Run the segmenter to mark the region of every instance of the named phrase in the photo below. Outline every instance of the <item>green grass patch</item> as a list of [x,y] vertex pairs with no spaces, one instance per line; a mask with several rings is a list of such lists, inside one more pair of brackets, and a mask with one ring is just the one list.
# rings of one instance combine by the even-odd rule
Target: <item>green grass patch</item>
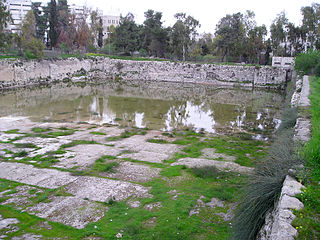
[[5,134],[15,134],[19,133],[19,129],[14,129],[6,131],[5,130]]
[[295,238],[299,240],[310,239],[320,239],[320,226],[319,222],[320,216],[320,189],[319,185],[320,179],[320,108],[320,77],[312,77],[310,82],[311,88],[311,96],[309,97],[311,101],[311,106],[310,110],[311,114],[312,130],[312,137],[303,150],[301,156],[304,161],[306,175],[303,180],[306,188],[299,198],[305,206],[303,210],[295,212],[296,218],[292,224],[298,229],[298,236]]
[[147,139],[147,142],[153,143],[164,144],[168,144],[169,142],[163,139]]
[[15,153],[14,152],[13,157],[25,157],[29,154],[25,151],[21,151],[17,153]]
[[90,134],[95,135],[106,135],[106,133],[93,131],[94,132],[90,132]]
[[44,128],[37,127],[30,129],[35,133],[42,133],[47,132],[52,130],[49,128]]
[[141,61],[168,61],[167,59],[153,58],[136,57],[124,56],[108,56],[108,58],[113,59],[126,60]]
[[78,145],[94,144],[99,144],[98,142],[94,141],[90,140],[92,141],[84,140],[76,140],[72,141],[73,142],[67,144],[63,144],[61,147],[61,149],[68,148]]
[[20,148],[37,148],[37,146],[31,143],[15,143],[15,145],[14,143],[15,147]]
[[171,166],[173,167],[169,167],[164,169],[159,173],[163,176],[168,177],[173,177],[180,176],[182,175],[181,170],[186,168],[184,167],[186,166]]
[[152,166],[150,167],[161,168],[165,168],[165,165],[160,163],[156,163],[144,161],[142,161],[130,158],[122,158],[123,161],[128,161],[130,162],[142,164]]
[[106,141],[118,141],[125,138],[128,138],[135,135],[144,135],[148,132],[144,129],[142,129],[134,128],[130,130],[126,130],[119,135],[121,136],[114,136],[108,137],[107,136]]
[[71,135],[76,131],[74,130],[68,130],[64,131],[60,131],[50,132],[46,134],[49,136],[53,137],[66,136]]
[[112,173],[116,171],[115,170],[113,170],[119,166],[119,163],[115,161],[108,162],[105,160],[115,160],[116,158],[115,156],[107,155],[108,156],[103,156],[95,161],[96,162],[92,165],[91,170],[94,172],[108,172]]

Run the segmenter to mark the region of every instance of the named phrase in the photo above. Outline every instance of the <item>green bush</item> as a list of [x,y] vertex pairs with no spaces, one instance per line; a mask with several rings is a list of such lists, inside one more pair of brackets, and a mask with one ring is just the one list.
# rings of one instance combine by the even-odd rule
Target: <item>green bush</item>
[[30,42],[29,42],[24,46],[25,56],[25,57],[29,59],[42,58],[44,54],[43,51],[45,47],[45,46],[41,40],[36,38],[32,38]]
[[320,61],[319,61],[314,70],[315,75],[319,77],[320,77]]
[[60,48],[62,52],[68,54],[71,50],[71,48],[67,43],[63,42],[60,44]]
[[[295,60],[295,69],[300,75],[313,74],[317,65],[320,63],[320,51],[310,51],[306,53],[302,53],[297,56]],[[318,67],[319,69],[320,67],[320,66]]]

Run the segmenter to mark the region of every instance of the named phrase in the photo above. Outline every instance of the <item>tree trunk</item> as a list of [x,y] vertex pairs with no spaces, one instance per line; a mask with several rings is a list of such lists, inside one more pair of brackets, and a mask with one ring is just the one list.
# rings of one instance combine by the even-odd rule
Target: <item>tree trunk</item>
[[185,45],[185,40],[183,40],[183,60],[185,63],[185,50],[186,52]]

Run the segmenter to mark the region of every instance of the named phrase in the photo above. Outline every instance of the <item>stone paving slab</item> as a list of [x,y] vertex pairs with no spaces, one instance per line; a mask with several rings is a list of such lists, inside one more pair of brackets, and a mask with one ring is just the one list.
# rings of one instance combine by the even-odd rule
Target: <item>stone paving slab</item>
[[[125,131],[125,129],[121,129],[118,127],[96,127],[98,128],[88,129],[87,129],[80,131],[75,132],[74,134],[69,136],[65,136],[64,139],[77,140],[81,140],[83,139],[95,141],[101,143],[107,143],[106,138],[116,136],[118,136]],[[105,135],[98,135],[92,134],[89,132],[98,132],[105,133]]]
[[126,162],[120,162],[120,166],[115,169],[116,173],[109,173],[104,176],[106,176],[110,178],[116,178],[121,180],[139,182],[146,182],[150,181],[154,178],[159,176],[161,169],[157,168],[153,168],[149,166],[139,164],[125,161]]
[[129,138],[126,138],[119,142],[112,142],[118,147],[123,147],[130,150],[135,151],[146,151],[160,153],[164,153],[169,155],[173,154],[178,151],[180,147],[174,144],[160,144],[147,142],[148,139],[152,139],[156,136],[161,135],[161,131],[150,131],[145,135],[135,135]]
[[20,134],[7,134],[4,133],[0,134],[0,141],[3,142],[7,142],[21,136]]
[[181,149],[181,147],[174,144],[160,144],[147,142],[147,140],[155,137],[162,134],[158,131],[151,131],[144,135],[136,135],[125,139],[119,142],[112,142],[116,147],[132,151],[134,153],[130,153],[121,155],[121,158],[130,158],[142,161],[157,163],[161,163],[163,160],[171,158],[173,155]]
[[98,203],[94,203],[86,200],[75,197],[65,197],[60,196],[56,197],[53,197],[50,202],[42,202],[32,207],[27,208],[26,211],[39,217],[47,219],[51,221],[59,222],[79,229],[84,228],[88,223],[95,222],[102,218],[108,210],[108,208],[102,204]]
[[19,129],[21,133],[22,132],[30,132],[33,127],[37,126],[37,123],[31,121],[26,117],[18,117],[9,116],[5,117],[1,117],[0,120],[1,124],[0,125],[0,131],[6,131],[15,129]]
[[[10,194],[11,189],[3,192],[0,192],[0,198],[4,197],[8,197],[10,198],[6,200],[0,203],[3,205],[9,205],[7,204],[13,205],[15,209],[21,210],[28,206],[32,204],[31,198],[36,197],[38,193],[42,193],[45,192],[41,189],[35,187],[24,185],[22,186],[17,186],[14,190],[16,191],[15,192]],[[7,194],[7,195],[4,194],[8,193]]]
[[70,158],[68,153],[66,157],[59,158],[59,162],[54,165],[55,167],[64,168],[71,168],[75,166],[79,166],[79,169],[84,169],[91,165],[95,163],[95,161],[103,156],[108,155],[116,156],[117,155],[121,153],[121,150],[113,147],[109,147],[104,145],[92,144],[85,144],[81,145],[77,145],[66,149],[69,151],[71,151],[74,153],[74,157]]
[[295,129],[294,139],[295,141],[299,141],[306,142],[310,140],[311,136],[311,121],[308,119],[298,118],[296,122]]
[[303,83],[300,95],[299,106],[310,106],[309,94],[310,92],[309,78],[308,76],[304,76],[303,79]]
[[173,166],[180,165],[184,165],[190,168],[199,167],[215,166],[218,170],[223,171],[229,170],[229,171],[247,174],[251,173],[253,170],[253,168],[247,167],[242,166],[236,163],[231,162],[227,162],[212,160],[197,158],[184,158],[180,159],[176,162],[170,165]]
[[161,153],[147,151],[143,151],[142,149],[142,151],[131,153],[123,154],[118,158],[129,158],[141,161],[144,161],[154,163],[162,163],[162,161],[170,158],[169,154]]
[[120,201],[124,200],[129,197],[138,198],[148,198],[153,196],[149,192],[150,188],[139,185],[121,181],[115,180],[105,179],[101,178],[84,176],[80,176],[78,179],[65,187],[65,191],[76,196],[80,198],[86,198],[93,201],[107,202],[111,199],[116,201]]
[[53,169],[39,169],[33,166],[20,163],[0,162],[0,178],[18,182],[26,184],[33,185],[46,188],[53,189],[57,188],[75,181],[79,177],[71,176],[68,172],[63,172]]
[[42,155],[48,152],[52,151],[56,151],[64,144],[70,143],[72,141],[59,138],[49,138],[31,137],[27,137],[25,138],[24,138],[14,142],[15,143],[31,143],[41,148],[41,149],[33,151],[28,155],[31,157],[33,157],[37,155]]
[[236,157],[228,155],[221,153],[216,153],[216,149],[212,148],[201,149],[202,155],[202,157],[210,159],[217,159],[222,158],[224,161],[233,162],[236,160]]

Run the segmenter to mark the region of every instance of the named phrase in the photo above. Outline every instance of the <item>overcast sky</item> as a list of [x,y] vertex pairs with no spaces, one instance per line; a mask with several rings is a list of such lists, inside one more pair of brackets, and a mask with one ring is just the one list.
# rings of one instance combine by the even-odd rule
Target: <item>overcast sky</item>
[[150,9],[164,13],[163,14],[163,21],[165,26],[171,26],[175,23],[174,14],[180,12],[184,12],[200,21],[201,27],[198,33],[207,32],[214,33],[215,27],[219,20],[227,14],[229,14],[251,10],[255,12],[258,25],[265,24],[268,28],[277,14],[284,10],[289,20],[299,26],[302,20],[300,10],[302,6],[310,6],[316,0],[230,0],[178,0],[158,0],[154,1],[150,0],[113,0],[109,1],[103,0],[68,0],[69,4],[83,5],[84,4],[94,9],[98,8],[102,10],[105,15],[118,15],[122,14],[124,17],[128,12],[132,12],[136,17],[136,22],[140,24],[144,22],[144,12]]

